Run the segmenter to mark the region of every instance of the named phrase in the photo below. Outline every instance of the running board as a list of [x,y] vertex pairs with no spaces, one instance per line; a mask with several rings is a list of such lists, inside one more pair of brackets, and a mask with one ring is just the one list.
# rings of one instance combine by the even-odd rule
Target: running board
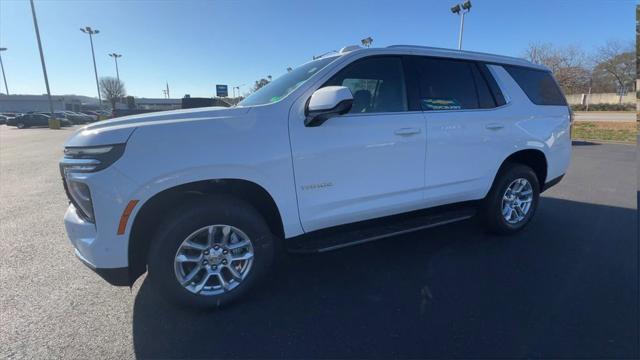
[[465,207],[457,209],[448,209],[444,211],[437,211],[438,209],[423,210],[406,214],[359,222],[316,231],[286,240],[287,244],[287,250],[292,253],[322,253],[400,235],[435,227],[468,219],[474,216],[476,212],[475,207]]

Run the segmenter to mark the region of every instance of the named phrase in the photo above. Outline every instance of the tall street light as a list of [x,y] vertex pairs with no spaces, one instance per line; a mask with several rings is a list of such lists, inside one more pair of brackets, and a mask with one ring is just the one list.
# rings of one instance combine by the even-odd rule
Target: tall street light
[[84,33],[89,35],[90,39],[92,55],[94,68],[95,77],[98,94],[99,104],[100,108],[102,105],[101,97],[98,79],[97,70],[95,59],[94,48],[93,43],[92,36],[99,33],[99,30],[86,26],[85,28],[81,28],[80,30]]
[[[39,31],[35,10],[34,4],[33,0],[30,0],[30,2],[32,13],[35,31],[37,39],[42,68],[47,92],[50,113],[51,119],[54,119],[53,110],[53,104],[49,85],[48,80],[42,46]],[[49,121],[50,128],[60,128],[55,126],[52,121]]]
[[6,92],[6,95],[9,95],[9,92],[7,84],[6,77],[2,61],[1,52],[6,50],[8,49],[3,47],[1,48],[0,49],[0,67],[2,71],[3,78]]
[[451,8],[452,13],[457,14],[461,16],[458,45],[458,50],[461,50],[462,46],[462,41],[464,26],[464,18],[466,13],[470,12],[471,6],[471,2],[472,1],[468,0],[464,2],[456,5]]
[[120,83],[119,74],[117,59],[123,56],[120,54],[115,53],[111,53],[107,55],[111,56],[110,57],[114,58],[116,69],[116,71],[118,83]]

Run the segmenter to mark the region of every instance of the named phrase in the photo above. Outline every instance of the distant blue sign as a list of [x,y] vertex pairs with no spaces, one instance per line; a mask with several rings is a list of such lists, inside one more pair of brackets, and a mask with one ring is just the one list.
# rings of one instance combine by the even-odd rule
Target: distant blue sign
[[228,97],[228,86],[226,85],[216,85],[216,96],[219,97]]

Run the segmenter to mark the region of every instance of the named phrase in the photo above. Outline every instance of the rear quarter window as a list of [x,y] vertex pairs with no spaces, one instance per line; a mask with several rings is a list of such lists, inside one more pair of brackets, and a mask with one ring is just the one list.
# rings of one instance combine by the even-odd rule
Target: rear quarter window
[[542,70],[520,67],[516,66],[502,65],[517,83],[531,101],[537,105],[553,105],[566,106],[567,104],[565,97],[550,72]]

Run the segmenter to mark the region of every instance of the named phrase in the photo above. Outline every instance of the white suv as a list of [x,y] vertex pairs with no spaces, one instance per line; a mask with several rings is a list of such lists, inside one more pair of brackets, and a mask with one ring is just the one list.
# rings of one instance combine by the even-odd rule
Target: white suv
[[215,307],[241,296],[267,272],[279,252],[321,252],[465,219],[477,213],[490,231],[507,234],[521,230],[531,219],[537,207],[540,193],[560,180],[568,168],[571,149],[569,107],[549,70],[521,59],[479,53],[412,46],[393,46],[386,48],[346,48],[336,54],[311,61],[278,78],[232,108],[206,108],[154,113],[100,122],[83,127],[67,141],[61,168],[70,204],[65,216],[66,228],[78,258],[114,285],[130,285],[148,269],[148,281],[169,299],[192,306]]

